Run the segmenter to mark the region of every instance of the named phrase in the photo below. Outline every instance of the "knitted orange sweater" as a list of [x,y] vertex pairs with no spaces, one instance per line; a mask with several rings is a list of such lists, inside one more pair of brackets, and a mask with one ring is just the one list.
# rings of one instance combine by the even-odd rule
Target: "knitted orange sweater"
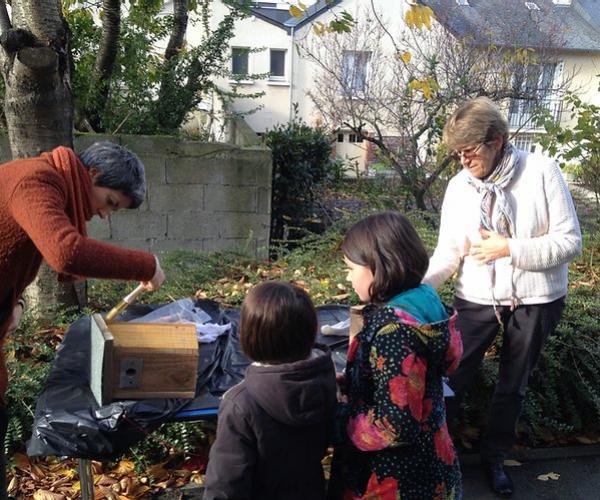
[[[61,172],[55,163],[58,156],[46,153],[38,157],[12,161],[0,166],[0,308],[10,312],[27,285],[35,278],[43,257],[54,271],[67,275],[100,278],[147,281],[151,279],[155,271],[155,260],[153,255],[142,251],[125,249],[89,238],[85,234],[85,222],[93,216],[91,206],[91,194],[92,184],[88,171],[72,152],[63,148],[63,157],[69,157],[66,171]],[[0,399],[2,399],[7,385],[7,376],[2,347],[0,344]],[[0,325],[0,339],[5,336],[11,317],[11,311]],[[70,174],[78,183],[70,182]],[[85,220],[77,220],[82,214]]]

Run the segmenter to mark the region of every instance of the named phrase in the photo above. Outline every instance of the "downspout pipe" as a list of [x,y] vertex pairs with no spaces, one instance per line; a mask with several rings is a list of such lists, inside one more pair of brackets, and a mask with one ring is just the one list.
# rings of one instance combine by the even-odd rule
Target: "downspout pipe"
[[289,99],[289,121],[291,122],[292,118],[293,102],[294,78],[294,57],[295,47],[294,45],[295,27],[291,25],[290,32],[291,39],[290,54],[290,76]]

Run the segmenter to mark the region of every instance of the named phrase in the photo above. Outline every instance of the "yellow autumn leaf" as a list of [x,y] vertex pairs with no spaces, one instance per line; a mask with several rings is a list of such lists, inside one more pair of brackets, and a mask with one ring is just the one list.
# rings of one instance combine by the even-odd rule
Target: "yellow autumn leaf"
[[406,10],[404,18],[406,23],[409,28],[420,29],[424,27],[431,30],[432,22],[434,18],[434,12],[430,7],[417,4],[413,4]]
[[405,51],[400,54],[400,58],[405,64],[409,64],[412,58],[411,52]]
[[405,13],[404,17],[406,25],[410,28],[416,27],[415,26],[414,11],[412,7],[410,7]]
[[425,98],[425,99],[430,100],[432,97],[432,91],[430,86],[428,82],[424,81],[426,82],[422,82],[422,84],[421,89]]
[[432,25],[432,20],[434,17],[434,13],[432,9],[428,6],[425,6],[421,8],[421,18],[423,22],[423,23],[428,30],[430,30]]
[[291,15],[297,18],[302,18],[304,14],[304,11],[299,7],[295,5],[291,5],[293,6],[290,6],[289,11]]
[[419,90],[421,87],[421,82],[417,80],[411,80],[408,85],[409,88],[413,90]]
[[123,474],[127,474],[133,471],[135,467],[134,463],[132,461],[128,460],[121,460],[118,464],[113,470],[112,472],[119,475]]

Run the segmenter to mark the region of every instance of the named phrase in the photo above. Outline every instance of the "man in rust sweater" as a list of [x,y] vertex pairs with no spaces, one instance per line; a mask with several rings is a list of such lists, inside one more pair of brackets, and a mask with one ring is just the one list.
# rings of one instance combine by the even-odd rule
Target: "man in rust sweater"
[[[6,335],[17,327],[24,307],[22,296],[24,289],[35,278],[43,258],[58,273],[60,280],[71,281],[84,278],[98,278],[142,281],[148,290],[156,290],[166,279],[157,258],[150,253],[122,248],[89,238],[86,232],[86,222],[96,215],[102,218],[121,208],[137,208],[144,199],[146,188],[144,167],[136,155],[121,146],[108,142],[100,142],[89,147],[78,156],[70,148],[60,147],[34,158],[20,159],[0,165],[0,443],[4,442],[7,420],[3,401],[8,381],[2,345]],[[0,499],[6,497],[3,445],[0,446]]]

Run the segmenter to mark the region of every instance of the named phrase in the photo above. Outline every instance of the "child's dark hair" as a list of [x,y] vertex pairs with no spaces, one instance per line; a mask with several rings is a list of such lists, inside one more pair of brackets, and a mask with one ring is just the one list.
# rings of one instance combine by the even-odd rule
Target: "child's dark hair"
[[274,364],[297,361],[308,357],[315,340],[318,325],[316,311],[310,298],[305,291],[288,283],[272,281],[256,285],[249,291],[241,307],[240,338],[242,349],[249,358],[255,361]]
[[390,211],[371,215],[353,225],[346,234],[341,246],[342,251],[347,259],[356,264],[368,267],[374,275],[374,280],[369,290],[372,303],[384,303],[400,292],[419,286],[428,268],[429,258],[422,242],[416,231],[408,219],[398,212]]

